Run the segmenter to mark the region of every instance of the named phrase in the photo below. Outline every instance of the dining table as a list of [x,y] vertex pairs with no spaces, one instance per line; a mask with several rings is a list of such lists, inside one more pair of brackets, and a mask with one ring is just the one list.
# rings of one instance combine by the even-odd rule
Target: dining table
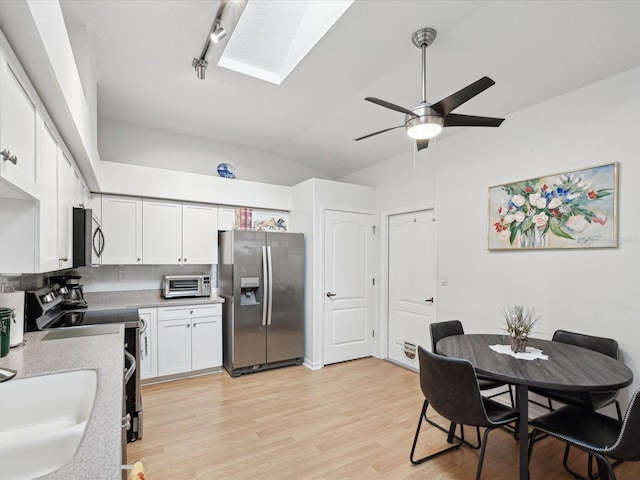
[[[510,345],[509,335],[483,334],[462,334],[443,338],[436,345],[436,352],[445,356],[465,359],[469,361],[480,375],[512,384],[516,386],[519,412],[519,480],[529,480],[528,457],[528,423],[529,419],[528,394],[530,387],[567,391],[587,392],[593,391],[617,390],[632,384],[633,372],[625,365],[619,361],[595,351],[568,344],[529,337],[527,350],[530,354],[522,355],[495,352],[490,346]],[[534,349],[540,350],[546,358],[525,359],[536,355]]]

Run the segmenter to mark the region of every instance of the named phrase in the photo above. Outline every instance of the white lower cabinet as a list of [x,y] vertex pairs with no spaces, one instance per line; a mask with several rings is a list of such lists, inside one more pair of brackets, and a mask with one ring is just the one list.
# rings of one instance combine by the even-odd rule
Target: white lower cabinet
[[140,378],[143,380],[150,378],[157,377],[158,375],[157,353],[158,349],[157,344],[157,308],[147,308],[145,309],[139,309],[139,315],[143,323],[140,333]]
[[165,376],[222,366],[222,307],[219,303],[214,305],[201,305],[158,308],[157,335],[157,376]]

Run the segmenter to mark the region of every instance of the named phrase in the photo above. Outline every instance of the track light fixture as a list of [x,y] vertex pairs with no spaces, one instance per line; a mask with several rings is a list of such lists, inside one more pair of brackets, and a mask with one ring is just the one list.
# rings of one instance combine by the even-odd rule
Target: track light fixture
[[[237,15],[241,14],[246,4],[246,0],[222,0],[219,6],[203,48],[200,56],[193,59],[192,66],[195,70],[199,80],[205,80],[205,72],[208,65],[206,58],[211,43],[217,44],[227,36],[227,32],[222,26],[221,22],[222,16],[226,8],[230,5]],[[235,24],[232,18],[231,23]]]
[[227,36],[227,33],[225,29],[219,24],[217,24],[214,28],[214,29],[210,36],[212,42],[216,44],[220,42],[221,40]]

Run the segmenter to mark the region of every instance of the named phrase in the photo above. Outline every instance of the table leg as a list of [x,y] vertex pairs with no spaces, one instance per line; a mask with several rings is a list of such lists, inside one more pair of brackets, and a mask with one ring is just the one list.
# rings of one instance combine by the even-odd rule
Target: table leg
[[518,385],[517,388],[519,415],[519,446],[520,480],[529,480],[528,461],[528,385]]

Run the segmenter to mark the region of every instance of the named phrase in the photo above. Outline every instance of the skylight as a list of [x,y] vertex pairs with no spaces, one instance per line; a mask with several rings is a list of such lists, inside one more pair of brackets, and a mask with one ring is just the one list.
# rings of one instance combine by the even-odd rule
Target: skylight
[[218,63],[222,67],[279,85],[292,71],[350,6],[354,0],[280,0],[276,1],[249,1]]

